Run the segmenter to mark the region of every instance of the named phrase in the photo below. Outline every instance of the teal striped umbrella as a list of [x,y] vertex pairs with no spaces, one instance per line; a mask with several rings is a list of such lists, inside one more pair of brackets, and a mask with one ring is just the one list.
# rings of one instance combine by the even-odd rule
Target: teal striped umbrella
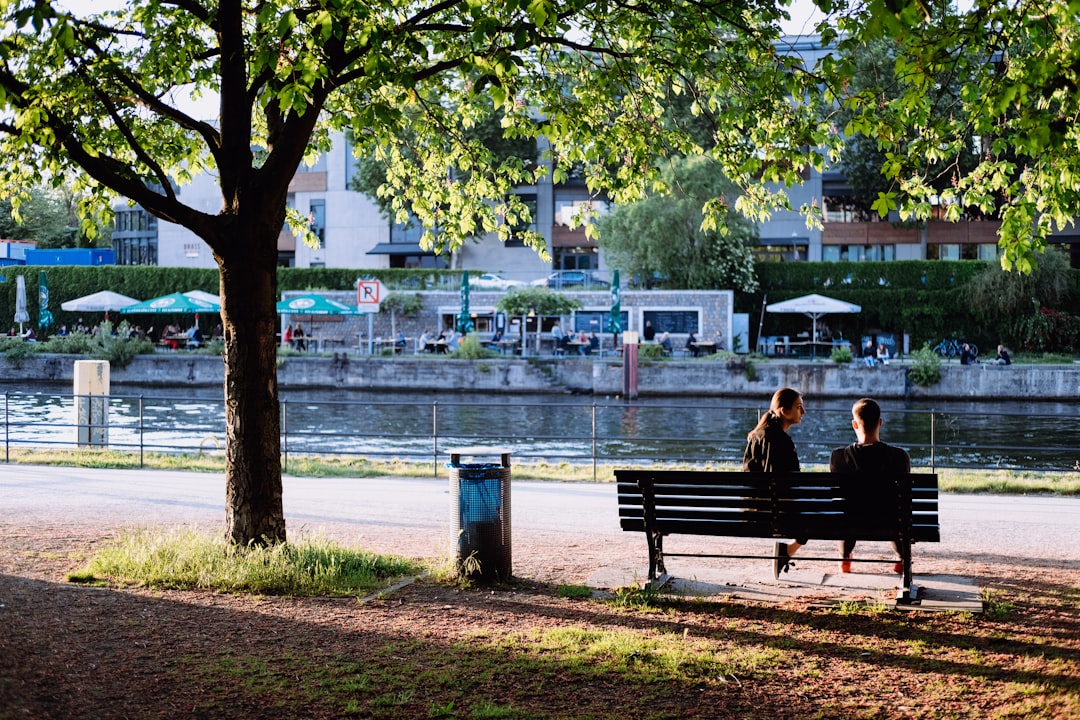
[[620,281],[619,270],[615,269],[613,272],[610,290],[611,305],[608,326],[608,331],[616,335],[620,334],[622,330],[621,321],[621,303],[619,283]]
[[39,276],[39,328],[45,329],[51,326],[54,320],[52,313],[48,310],[49,296],[46,275],[45,271],[40,271]]

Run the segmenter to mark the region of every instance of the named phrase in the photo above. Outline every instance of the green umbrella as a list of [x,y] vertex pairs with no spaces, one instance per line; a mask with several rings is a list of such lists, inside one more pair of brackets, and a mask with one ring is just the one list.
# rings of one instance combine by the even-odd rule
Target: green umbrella
[[348,315],[359,314],[356,308],[318,294],[306,294],[285,299],[277,303],[277,310],[280,315],[306,315],[310,316],[319,315]]
[[121,314],[194,314],[204,312],[216,313],[220,311],[220,305],[210,302],[200,300],[186,296],[181,293],[172,293],[172,294],[148,300],[131,305],[120,310]]
[[470,313],[470,297],[469,276],[466,270],[462,275],[461,294],[461,308],[457,324],[457,330],[463,334],[467,334],[473,331],[474,325]]
[[622,330],[621,321],[621,312],[619,279],[619,269],[614,269],[612,277],[612,281],[610,291],[611,305],[608,326],[608,331],[616,335],[620,334]]
[[49,300],[49,294],[45,270],[39,272],[39,328],[45,329],[51,326],[54,319],[52,313],[47,309]]

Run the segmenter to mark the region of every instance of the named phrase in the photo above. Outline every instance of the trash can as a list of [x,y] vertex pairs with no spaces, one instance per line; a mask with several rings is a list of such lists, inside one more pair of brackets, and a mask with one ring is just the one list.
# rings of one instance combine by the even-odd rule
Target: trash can
[[[511,571],[510,451],[500,448],[463,448],[451,451],[449,469],[451,504],[451,526],[456,546],[455,566],[459,575],[474,582],[491,583],[510,580]],[[475,462],[481,456],[499,456],[501,463]],[[463,457],[473,462],[462,462]]]

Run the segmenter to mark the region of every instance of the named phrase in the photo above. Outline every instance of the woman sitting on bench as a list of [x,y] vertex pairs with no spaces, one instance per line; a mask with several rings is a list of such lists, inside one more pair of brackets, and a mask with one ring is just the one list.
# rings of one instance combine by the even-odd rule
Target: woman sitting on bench
[[[790,427],[801,422],[805,412],[800,393],[792,388],[781,388],[774,393],[768,410],[761,418],[757,425],[748,435],[743,461],[743,470],[749,472],[772,473],[799,472],[800,467],[798,456],[793,442],[786,431]],[[790,543],[776,543],[774,547],[774,577],[778,578],[780,573],[788,570],[791,556],[807,542],[807,538],[799,538]]]

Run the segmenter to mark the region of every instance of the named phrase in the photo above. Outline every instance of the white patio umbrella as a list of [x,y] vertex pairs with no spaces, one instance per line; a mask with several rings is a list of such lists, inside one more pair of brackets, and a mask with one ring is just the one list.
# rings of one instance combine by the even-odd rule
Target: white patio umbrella
[[112,291],[105,290],[85,296],[77,298],[61,303],[61,308],[66,311],[87,313],[117,311],[136,304],[141,301]]
[[857,313],[861,312],[861,306],[816,294],[811,294],[766,306],[766,311],[773,313],[800,313],[812,318],[812,327],[811,342],[816,341],[817,335],[816,327],[818,318],[828,314],[836,314]]

